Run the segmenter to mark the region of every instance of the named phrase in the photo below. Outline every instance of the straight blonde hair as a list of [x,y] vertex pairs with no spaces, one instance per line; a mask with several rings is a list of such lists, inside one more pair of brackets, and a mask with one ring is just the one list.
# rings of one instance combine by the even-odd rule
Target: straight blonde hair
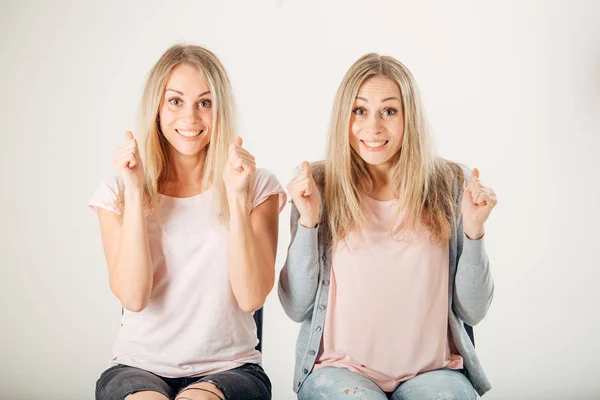
[[[228,155],[228,149],[235,136],[235,130],[233,116],[233,99],[230,81],[224,68],[216,55],[204,48],[192,45],[174,45],[164,53],[150,71],[147,77],[139,109],[139,131],[143,139],[143,146],[139,149],[144,168],[144,203],[147,208],[156,209],[158,193],[169,172],[169,144],[160,129],[159,114],[164,97],[164,92],[171,72],[176,66],[184,64],[196,67],[198,71],[206,80],[212,96],[213,126],[202,178],[202,191],[211,188],[215,191],[217,213],[221,221],[228,221],[229,211],[226,192],[222,176]],[[120,200],[121,210],[124,203]]]
[[461,167],[435,155],[432,148],[428,127],[417,86],[412,74],[402,63],[391,57],[371,53],[363,56],[352,65],[342,80],[335,98],[330,125],[327,157],[325,161],[325,204],[328,215],[327,220],[333,247],[345,240],[350,232],[359,232],[368,226],[362,207],[362,196],[370,192],[373,181],[362,158],[351,148],[349,138],[352,107],[361,85],[370,78],[381,76],[391,79],[397,84],[401,93],[402,111],[404,118],[404,135],[399,157],[393,169],[391,182],[393,191],[399,198],[398,219],[403,209],[407,212],[397,226],[413,233],[425,227],[429,230],[433,241],[442,244],[449,241],[458,211],[453,192],[456,183],[464,179]]

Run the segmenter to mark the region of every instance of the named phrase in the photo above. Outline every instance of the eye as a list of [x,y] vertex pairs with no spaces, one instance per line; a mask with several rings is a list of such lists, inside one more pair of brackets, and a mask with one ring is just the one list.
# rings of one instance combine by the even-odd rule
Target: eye
[[396,109],[392,108],[387,108],[383,110],[383,115],[386,116],[391,116],[396,115],[398,111]]
[[212,101],[210,100],[203,100],[198,103],[199,108],[210,108],[212,105]]
[[358,107],[352,110],[352,112],[356,115],[363,115],[367,112],[366,111],[363,107]]
[[178,106],[182,103],[181,99],[177,98],[173,98],[168,101],[171,105]]

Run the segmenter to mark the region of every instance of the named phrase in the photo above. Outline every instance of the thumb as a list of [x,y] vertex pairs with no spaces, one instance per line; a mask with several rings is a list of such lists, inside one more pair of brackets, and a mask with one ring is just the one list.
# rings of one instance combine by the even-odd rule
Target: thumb
[[310,175],[311,175],[311,171],[310,164],[306,161],[305,160],[302,164],[302,167],[303,171]]
[[476,168],[475,167],[472,171],[471,176],[475,176],[475,177],[479,178],[480,174],[479,170]]
[[238,146],[242,146],[242,143],[243,141],[241,137],[237,136],[234,141],[234,144]]
[[132,133],[133,132],[128,131],[125,133],[125,137],[126,141],[130,141],[130,140],[134,139],[134,137]]

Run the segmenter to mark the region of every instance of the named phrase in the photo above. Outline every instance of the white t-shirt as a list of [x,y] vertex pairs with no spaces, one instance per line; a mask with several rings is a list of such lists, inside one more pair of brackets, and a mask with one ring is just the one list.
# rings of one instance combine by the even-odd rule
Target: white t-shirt
[[[153,213],[147,217],[148,236],[154,271],[153,289],[147,307],[139,313],[124,310],[118,335],[110,365],[123,364],[143,369],[164,377],[182,377],[206,375],[234,368],[246,363],[261,363],[261,353],[254,349],[258,342],[256,326],[252,316],[239,308],[230,287],[228,265],[228,226],[217,221],[213,198],[214,192],[210,189],[200,194],[186,198],[176,198],[163,195],[158,196],[159,227]],[[252,210],[273,195],[279,195],[279,211],[285,206],[286,195],[275,176],[267,170],[257,168],[252,184]],[[115,206],[122,181],[118,176],[99,186],[89,204],[94,211],[100,208],[119,213]]]

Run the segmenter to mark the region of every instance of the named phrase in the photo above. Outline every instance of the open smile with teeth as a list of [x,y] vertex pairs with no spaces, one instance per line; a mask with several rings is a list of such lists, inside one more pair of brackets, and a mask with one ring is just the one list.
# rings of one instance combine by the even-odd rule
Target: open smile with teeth
[[199,136],[200,134],[204,132],[204,130],[196,131],[190,131],[180,130],[176,129],[176,132],[180,135],[187,138],[191,138]]
[[361,140],[361,141],[367,148],[372,149],[377,149],[381,148],[386,145],[389,141],[390,140],[378,141],[367,141]]

